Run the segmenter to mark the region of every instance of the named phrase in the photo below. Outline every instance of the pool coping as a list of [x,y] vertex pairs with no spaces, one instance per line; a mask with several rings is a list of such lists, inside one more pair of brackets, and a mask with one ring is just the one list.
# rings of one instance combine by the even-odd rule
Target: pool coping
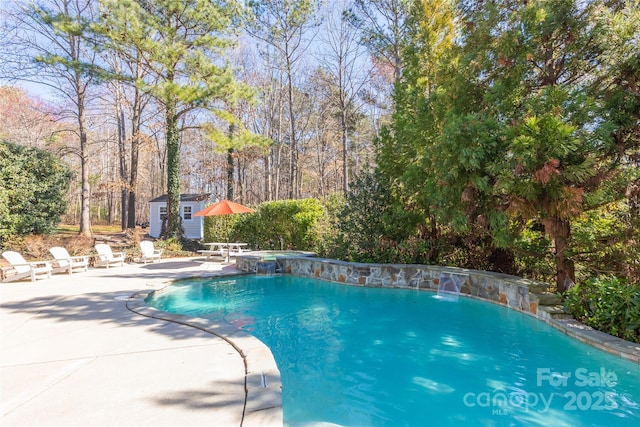
[[560,318],[558,319],[550,317],[547,319],[536,317],[540,320],[549,324],[567,335],[584,343],[613,355],[640,365],[640,344],[630,342],[595,329],[578,321],[573,318]]
[[[280,372],[270,349],[264,343],[254,336],[230,324],[199,317],[193,317],[165,312],[148,306],[145,301],[152,293],[161,291],[174,282],[188,277],[182,277],[169,280],[152,280],[148,285],[156,288],[151,290],[139,292],[130,296],[126,303],[127,309],[142,316],[188,326],[221,338],[228,343],[236,350],[243,360],[245,369],[245,401],[241,423],[241,427],[283,426],[282,397],[282,386]],[[242,276],[244,273],[223,276],[225,277]],[[189,277],[198,278],[204,277],[195,275]]]

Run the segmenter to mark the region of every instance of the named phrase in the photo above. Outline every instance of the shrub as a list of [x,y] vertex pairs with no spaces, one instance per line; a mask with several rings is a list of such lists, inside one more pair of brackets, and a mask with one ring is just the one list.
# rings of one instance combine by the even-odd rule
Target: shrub
[[32,234],[46,234],[52,232],[66,208],[65,195],[69,187],[72,175],[68,166],[49,152],[35,148],[27,147],[3,141],[0,145],[0,247],[4,247],[5,243],[16,236]]
[[594,278],[572,288],[566,293],[565,308],[578,320],[596,329],[627,340],[640,343],[640,285],[634,285],[628,284],[614,277]]
[[343,193],[335,193],[321,200],[324,208],[324,214],[316,222],[314,228],[314,234],[318,238],[314,245],[316,253],[322,257],[335,257],[336,238],[337,232],[339,214],[343,208],[345,203],[345,199]]
[[417,262],[424,261],[429,248],[429,243],[419,235],[418,229],[424,226],[424,218],[418,213],[405,209],[404,205],[395,200],[384,180],[379,174],[373,172],[364,174],[353,182],[344,202],[337,213],[335,238],[333,246],[327,251],[329,256],[350,261],[383,263],[394,262]]
[[628,203],[619,202],[602,206],[586,213],[572,223],[572,248],[570,253],[576,264],[576,274],[578,281],[585,277],[593,277],[604,272],[608,274],[626,278],[630,283],[640,283],[640,219],[630,208]]

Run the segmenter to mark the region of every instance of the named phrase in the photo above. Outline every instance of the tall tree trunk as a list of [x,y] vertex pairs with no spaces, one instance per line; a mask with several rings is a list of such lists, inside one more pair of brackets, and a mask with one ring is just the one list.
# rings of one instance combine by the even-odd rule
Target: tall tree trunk
[[129,194],[127,183],[128,179],[127,162],[127,156],[125,143],[126,139],[126,133],[124,117],[124,112],[122,108],[122,103],[121,98],[120,89],[118,86],[117,93],[116,106],[117,116],[118,138],[119,164],[119,169],[121,189],[121,227],[123,231],[127,228],[128,219],[127,219],[128,211],[127,206]]
[[[345,194],[349,192],[348,168],[348,136],[347,119],[347,115],[346,106],[344,106],[344,100],[342,100],[341,115],[342,151],[342,155],[343,165],[342,169],[343,177],[342,184],[343,190]],[[340,96],[343,98],[343,95]]]
[[132,161],[131,159],[132,168],[130,178],[128,196],[128,200],[127,207],[128,211],[127,218],[127,228],[134,229],[136,226],[136,197],[137,177],[138,157],[139,153],[138,147],[132,148]]
[[167,219],[166,238],[181,238],[180,196],[180,180],[179,157],[179,146],[178,119],[176,113],[176,106],[175,102],[166,106],[166,146],[167,154],[166,158],[167,164]]
[[[127,206],[128,210],[127,218],[128,220],[127,227],[133,229],[136,225],[136,198],[137,176],[138,176],[137,169],[138,169],[139,149],[137,142],[132,142],[131,165],[130,179],[129,183],[128,200]],[[138,138],[138,136],[134,136],[134,140]]]
[[134,229],[136,225],[136,199],[138,175],[140,140],[141,111],[142,107],[141,96],[141,91],[135,86],[134,93],[134,97],[132,123],[131,148],[131,165],[129,187],[128,216],[128,228]]
[[276,174],[275,179],[275,200],[279,200],[280,198],[281,171],[282,157],[282,144],[278,144],[278,149],[276,152],[276,166],[277,166],[275,170]]
[[227,185],[226,196],[227,200],[233,200],[234,196],[233,178],[234,172],[233,152],[234,152],[233,148],[229,148],[227,152]]
[[81,209],[79,231],[80,236],[91,236],[90,205],[90,192],[89,169],[89,153],[85,119],[84,97],[84,93],[81,89],[80,74],[76,73],[78,111],[78,118],[80,145],[81,173]]
[[113,193],[112,191],[108,191],[106,195],[107,209],[107,217],[106,215],[107,224],[111,225],[112,223],[113,218],[114,200]]
[[273,176],[272,168],[272,164],[271,157],[273,151],[271,147],[264,160],[265,164],[265,180],[264,184],[265,200],[269,201],[273,200],[272,180]]
[[293,95],[294,88],[293,87],[293,79],[290,58],[287,54],[287,72],[288,94],[289,113],[290,131],[290,161],[289,174],[291,187],[290,190],[290,199],[296,199],[298,196],[298,175],[297,152],[297,148],[294,106]]
[[237,178],[237,188],[235,192],[239,199],[241,204],[247,203],[247,200],[245,199],[244,184],[246,177],[246,167],[244,162],[241,162],[240,158],[237,158],[237,164],[235,168],[237,171],[238,180]]
[[[227,187],[226,196],[227,200],[234,200],[234,187],[233,185],[234,167],[233,157],[234,149],[230,147],[227,151]],[[235,125],[230,123],[228,131],[230,141],[233,141],[235,129]]]
[[323,143],[321,141],[317,150],[317,167],[319,178],[319,188],[320,196],[323,197],[325,196],[325,188],[326,168],[325,163],[326,153],[325,155],[326,149],[326,145]]
[[556,288],[557,292],[562,293],[567,290],[568,285],[571,281],[575,281],[575,268],[572,262],[565,254],[568,245],[570,234],[570,221],[553,217],[544,220],[545,231],[550,236],[554,243],[555,250],[554,255],[556,267]]

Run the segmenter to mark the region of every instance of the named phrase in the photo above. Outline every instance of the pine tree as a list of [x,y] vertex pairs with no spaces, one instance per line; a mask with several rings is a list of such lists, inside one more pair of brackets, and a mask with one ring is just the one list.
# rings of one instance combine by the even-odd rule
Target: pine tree
[[219,2],[204,0],[102,0],[103,24],[113,39],[132,49],[128,50],[141,53],[148,78],[135,82],[141,89],[152,96],[164,108],[167,158],[167,189],[168,201],[166,237],[181,237],[180,196],[180,121],[188,114],[197,110],[206,109],[223,116],[226,105],[233,105],[238,97],[243,96],[244,90],[234,79],[233,72],[226,59],[233,42],[233,32],[238,26],[241,9],[235,1]]

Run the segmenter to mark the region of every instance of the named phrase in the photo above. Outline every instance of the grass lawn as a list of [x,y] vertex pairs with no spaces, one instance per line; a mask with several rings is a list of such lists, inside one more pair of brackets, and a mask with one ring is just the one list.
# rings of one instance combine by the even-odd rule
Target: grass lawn
[[[121,226],[112,224],[113,225],[92,225],[91,228],[92,234],[116,234],[122,232]],[[56,228],[54,234],[65,236],[72,235],[77,235],[79,232],[79,225],[75,225],[59,224]]]

